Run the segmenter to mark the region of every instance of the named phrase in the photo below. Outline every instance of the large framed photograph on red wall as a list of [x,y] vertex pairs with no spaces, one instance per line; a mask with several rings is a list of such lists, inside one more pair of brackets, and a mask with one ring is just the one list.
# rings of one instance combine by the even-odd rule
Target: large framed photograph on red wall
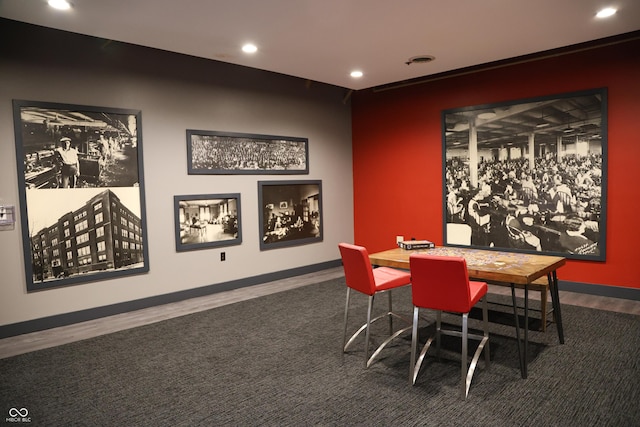
[[604,261],[606,244],[607,112],[607,89],[598,89],[514,101],[444,110],[442,114],[444,243],[448,245],[557,255],[569,258]]

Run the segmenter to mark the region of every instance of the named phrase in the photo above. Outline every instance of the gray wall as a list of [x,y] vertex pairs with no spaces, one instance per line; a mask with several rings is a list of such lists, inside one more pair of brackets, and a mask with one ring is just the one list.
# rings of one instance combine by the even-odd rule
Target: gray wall
[[[141,110],[149,258],[150,273],[30,293],[26,290],[20,218],[14,230],[0,231],[0,326],[163,295],[333,261],[339,258],[337,243],[353,240],[353,198],[351,146],[351,106],[343,102],[345,89],[262,71],[52,30],[0,19],[5,34],[11,34],[0,46],[0,204],[19,206],[12,100],[19,99]],[[187,175],[185,129],[212,130],[305,137],[309,139],[310,174],[295,176],[261,175]],[[321,179],[323,186],[324,241],[319,243],[260,252],[258,223],[259,217],[257,181],[269,179]],[[177,253],[175,249],[173,195],[223,193],[241,193],[243,242],[240,246]],[[225,250],[227,261],[220,262],[220,252]]]

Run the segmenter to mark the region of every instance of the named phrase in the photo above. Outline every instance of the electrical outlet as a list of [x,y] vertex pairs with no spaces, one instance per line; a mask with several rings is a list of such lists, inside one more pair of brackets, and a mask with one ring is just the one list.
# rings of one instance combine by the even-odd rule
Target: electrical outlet
[[223,261],[227,260],[226,259],[226,254],[225,252],[221,252],[220,256],[220,260]]

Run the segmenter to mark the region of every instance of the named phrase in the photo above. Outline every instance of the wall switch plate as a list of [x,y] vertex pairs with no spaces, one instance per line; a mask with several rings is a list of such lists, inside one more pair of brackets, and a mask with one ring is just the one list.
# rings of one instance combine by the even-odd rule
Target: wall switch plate
[[15,213],[15,206],[8,206],[0,205],[0,230],[13,230],[15,227],[16,218]]
[[225,252],[221,252],[220,256],[220,260],[223,261],[227,260],[226,259],[226,254]]

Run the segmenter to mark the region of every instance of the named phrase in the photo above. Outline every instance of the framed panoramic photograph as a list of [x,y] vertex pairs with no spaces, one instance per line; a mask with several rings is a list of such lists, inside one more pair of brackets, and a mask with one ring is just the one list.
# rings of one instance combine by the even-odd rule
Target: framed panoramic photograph
[[236,245],[242,243],[240,204],[240,193],[228,194],[182,195],[174,196],[176,251],[182,251]]
[[607,133],[607,92],[605,88],[485,105],[446,110],[442,114],[443,166],[443,212],[445,219],[444,244],[554,255],[577,259],[604,261],[606,245]]
[[195,130],[187,130],[187,140],[188,174],[309,174],[308,138],[278,136]]
[[260,221],[259,228],[261,232],[260,245],[261,250],[300,245],[319,242],[323,241],[322,210],[322,182],[318,180],[306,180],[302,181],[258,181],[258,196],[260,211]]
[[13,107],[22,230],[27,291],[34,291],[148,272],[149,266],[147,246],[142,154],[141,111],[133,110],[32,101],[14,100]]

